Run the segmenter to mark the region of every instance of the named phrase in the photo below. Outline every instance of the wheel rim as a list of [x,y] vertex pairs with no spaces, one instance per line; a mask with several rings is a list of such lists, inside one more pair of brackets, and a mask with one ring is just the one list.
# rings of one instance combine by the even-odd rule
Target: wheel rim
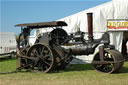
[[[34,60],[29,61],[31,60],[27,61],[32,63],[32,67],[31,69],[35,71],[40,71],[45,73],[51,71],[53,67],[54,63],[54,60],[53,55],[51,50],[48,46],[40,44],[35,44],[37,45],[32,46],[29,50],[27,54],[27,56],[35,58],[35,60],[33,61]],[[33,63],[34,62],[34,65]]]
[[[111,73],[115,71],[115,64],[114,63],[110,63],[108,64],[93,64],[93,67],[98,71],[105,73]],[[105,52],[104,57],[104,61],[115,61],[114,57],[112,56],[114,55],[109,54],[111,53]],[[94,61],[100,61],[99,54],[99,53],[95,56]]]

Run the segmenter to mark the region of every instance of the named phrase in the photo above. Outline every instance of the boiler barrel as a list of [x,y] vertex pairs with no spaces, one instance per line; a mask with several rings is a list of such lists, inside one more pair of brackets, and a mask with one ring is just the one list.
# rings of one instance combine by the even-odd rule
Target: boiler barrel
[[71,48],[71,54],[74,55],[84,55],[93,54],[94,53],[94,49],[90,47],[85,47],[87,46],[83,47]]

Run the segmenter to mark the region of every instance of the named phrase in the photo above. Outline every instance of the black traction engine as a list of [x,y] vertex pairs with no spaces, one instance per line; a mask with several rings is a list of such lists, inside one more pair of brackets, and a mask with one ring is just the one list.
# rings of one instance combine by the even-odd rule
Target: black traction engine
[[[110,45],[109,35],[106,31],[100,39],[93,39],[93,17],[92,13],[87,13],[88,21],[88,40],[84,39],[84,37],[85,33],[80,31],[80,30],[75,33],[68,34],[62,27],[68,25],[63,21],[45,22],[35,23],[31,23],[19,24],[15,26],[20,26],[22,31],[20,35],[19,36],[18,47],[17,54],[19,65],[18,70],[25,69],[31,70],[34,71],[40,71],[45,73],[54,71],[62,69],[65,69],[73,59],[74,56],[79,55],[85,55],[94,54],[95,50],[98,46],[99,50],[99,52],[95,55],[93,60],[92,63],[93,67],[97,70],[104,73],[112,73],[118,71],[123,66],[124,60],[123,56],[122,55],[119,51],[115,50],[114,45]],[[39,29],[41,28],[45,29],[48,28],[52,28],[54,29],[50,32],[43,33],[38,35],[34,44],[34,45],[31,46],[29,43],[29,38],[31,30],[35,29]]]

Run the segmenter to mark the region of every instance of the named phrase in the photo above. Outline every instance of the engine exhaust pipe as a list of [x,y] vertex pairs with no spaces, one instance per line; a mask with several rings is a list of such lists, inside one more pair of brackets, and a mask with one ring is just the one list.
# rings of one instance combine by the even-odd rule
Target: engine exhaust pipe
[[88,36],[89,42],[92,42],[93,40],[93,13],[87,13],[88,25]]

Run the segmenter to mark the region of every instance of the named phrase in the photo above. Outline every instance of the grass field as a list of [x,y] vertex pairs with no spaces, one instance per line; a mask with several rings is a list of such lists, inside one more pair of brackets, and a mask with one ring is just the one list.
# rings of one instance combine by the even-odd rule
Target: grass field
[[[49,73],[45,74],[41,73],[25,72],[9,73],[8,72],[14,71],[16,68],[16,59],[7,59],[3,58],[5,59],[0,59],[0,81],[0,85],[128,85],[128,62],[125,62],[124,66],[123,67],[118,73],[112,74],[106,74],[98,72],[92,69],[94,68],[89,64],[81,65],[72,65],[68,68],[63,71],[61,71],[54,73]],[[7,73],[5,74],[1,74],[2,73]]]

